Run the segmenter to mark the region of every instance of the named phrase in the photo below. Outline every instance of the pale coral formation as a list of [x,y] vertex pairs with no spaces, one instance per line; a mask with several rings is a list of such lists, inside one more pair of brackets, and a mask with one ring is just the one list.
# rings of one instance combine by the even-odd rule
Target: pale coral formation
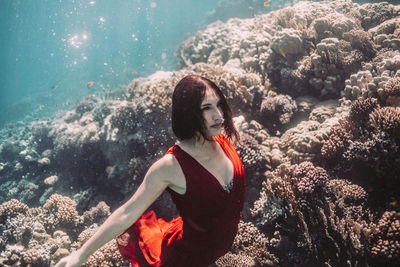
[[111,115],[110,122],[112,128],[117,128],[119,131],[129,133],[127,134],[134,132],[134,131],[136,127],[140,127],[139,123],[139,119],[137,117],[137,107],[133,103],[127,102],[122,102],[120,106],[115,109]]
[[6,219],[17,215],[21,213],[24,214],[28,211],[29,207],[26,204],[22,203],[16,199],[12,199],[9,201],[5,202],[1,204],[0,209],[0,221],[1,223],[5,221]]
[[272,39],[271,44],[271,49],[276,53],[288,59],[290,59],[300,54],[301,55],[304,51],[302,38],[301,37],[301,31],[292,29],[288,29],[284,29],[276,34]]
[[96,96],[92,95],[87,95],[89,96],[84,97],[77,105],[75,109],[76,113],[82,116],[84,113],[89,112],[94,109],[94,108],[97,104],[99,101],[99,100]]
[[45,202],[44,208],[53,214],[54,214],[55,222],[58,225],[68,226],[71,227],[76,226],[78,217],[78,213],[76,209],[76,202],[67,197],[58,194],[54,194]]
[[279,147],[286,155],[292,163],[300,163],[304,161],[314,161],[319,155],[324,142],[325,142],[329,135],[329,130],[331,126],[337,123],[340,118],[347,114],[349,108],[346,103],[339,103],[336,101],[325,101],[320,104],[314,105],[309,115],[309,120],[303,120],[294,127],[286,131],[279,140]]
[[400,12],[400,9],[396,6],[391,5],[387,2],[381,2],[379,3],[374,3],[362,5],[359,9],[360,14],[362,19],[362,26],[368,29],[374,27],[383,23],[386,21],[399,16]]
[[397,18],[395,18],[388,20],[377,26],[369,30],[373,37],[374,42],[378,45],[385,48],[389,48],[394,50],[398,50],[400,46],[399,38],[400,34],[400,20],[397,15]]
[[285,217],[285,209],[284,200],[278,197],[268,197],[264,191],[262,191],[258,199],[254,202],[254,206],[251,210],[251,214],[253,218],[255,218],[257,225],[265,226],[275,224],[276,220],[280,218]]
[[118,250],[117,244],[115,240],[112,240],[106,244],[90,256],[86,262],[81,266],[88,267],[117,267],[126,266],[126,263],[124,263],[124,260],[120,254]]
[[37,246],[30,249],[25,250],[22,254],[22,263],[28,266],[49,266],[50,260],[47,253],[45,253],[46,251],[44,247],[40,246]]
[[352,31],[345,32],[343,35],[343,39],[349,42],[352,48],[361,51],[364,56],[364,60],[370,60],[375,56],[376,52],[375,44],[372,41],[372,39],[369,33],[362,30],[350,30]]
[[223,256],[216,261],[216,265],[219,267],[249,267],[256,266],[253,258],[244,254],[233,254],[229,252]]
[[[43,208],[28,208],[18,209],[12,217],[9,213],[2,227],[0,239],[4,240],[8,243],[0,243],[1,250],[0,261],[6,264],[14,264],[14,266],[52,266],[63,257],[82,246],[94,233],[98,228],[97,223],[102,223],[104,217],[109,215],[109,208],[105,203],[101,203],[80,217],[76,211],[76,203],[69,198],[57,194],[53,194],[46,203]],[[89,259],[85,266],[128,266],[128,263],[123,261],[118,251],[115,241],[113,240],[107,244]],[[15,207],[18,203],[12,200],[2,207],[5,207],[13,202]],[[95,223],[89,226],[84,224],[89,222],[88,218]],[[18,244],[18,247],[12,244]]]

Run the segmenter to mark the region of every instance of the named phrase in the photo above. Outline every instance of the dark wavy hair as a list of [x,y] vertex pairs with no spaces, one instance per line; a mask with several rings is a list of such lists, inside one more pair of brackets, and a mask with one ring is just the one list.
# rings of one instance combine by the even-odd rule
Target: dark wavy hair
[[206,130],[205,121],[202,115],[201,104],[205,97],[207,87],[210,88],[220,97],[220,102],[223,113],[224,122],[223,126],[226,137],[232,141],[234,136],[235,143],[240,142],[240,136],[234,126],[232,118],[232,112],[223,94],[216,84],[209,79],[196,75],[188,75],[179,81],[174,90],[172,100],[172,129],[177,138],[181,140],[188,139],[195,137],[197,131],[203,136],[205,140],[213,141],[206,136]]

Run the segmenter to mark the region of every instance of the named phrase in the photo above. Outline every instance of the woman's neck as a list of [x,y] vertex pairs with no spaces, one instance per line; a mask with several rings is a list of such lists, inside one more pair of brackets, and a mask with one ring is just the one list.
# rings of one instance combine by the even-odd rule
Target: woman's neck
[[210,152],[215,151],[216,146],[216,142],[213,137],[213,141],[211,141],[205,140],[203,136],[199,136],[201,137],[199,138],[194,137],[190,139],[186,139],[178,142],[178,145],[181,145],[180,144],[187,148],[188,148],[197,152],[204,153],[202,152],[206,153]]

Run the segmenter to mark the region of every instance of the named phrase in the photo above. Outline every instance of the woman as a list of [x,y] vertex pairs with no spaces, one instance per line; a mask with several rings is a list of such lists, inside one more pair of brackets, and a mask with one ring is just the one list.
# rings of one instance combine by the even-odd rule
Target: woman
[[[231,111],[221,91],[211,80],[195,75],[190,75],[182,79],[175,87],[172,102],[172,130],[180,141],[168,150],[166,154],[149,168],[142,183],[134,195],[111,215],[98,230],[81,248],[59,262],[56,267],[78,266],[84,263],[90,255],[103,245],[118,235],[117,242],[121,255],[135,267],[160,266],[187,267],[191,266],[206,267],[225,254],[230,248],[236,235],[244,200],[245,178],[242,163],[234,147],[222,133],[222,127],[228,138],[234,137],[237,142],[240,137],[233,124]],[[165,190],[169,192],[181,215],[169,222],[156,218],[154,211],[141,215]]]

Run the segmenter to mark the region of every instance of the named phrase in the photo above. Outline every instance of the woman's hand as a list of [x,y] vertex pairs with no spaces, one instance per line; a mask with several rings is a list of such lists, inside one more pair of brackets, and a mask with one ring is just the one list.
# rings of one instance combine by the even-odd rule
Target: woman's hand
[[78,267],[82,265],[87,260],[83,259],[83,258],[78,251],[74,251],[69,255],[61,259],[54,267]]

